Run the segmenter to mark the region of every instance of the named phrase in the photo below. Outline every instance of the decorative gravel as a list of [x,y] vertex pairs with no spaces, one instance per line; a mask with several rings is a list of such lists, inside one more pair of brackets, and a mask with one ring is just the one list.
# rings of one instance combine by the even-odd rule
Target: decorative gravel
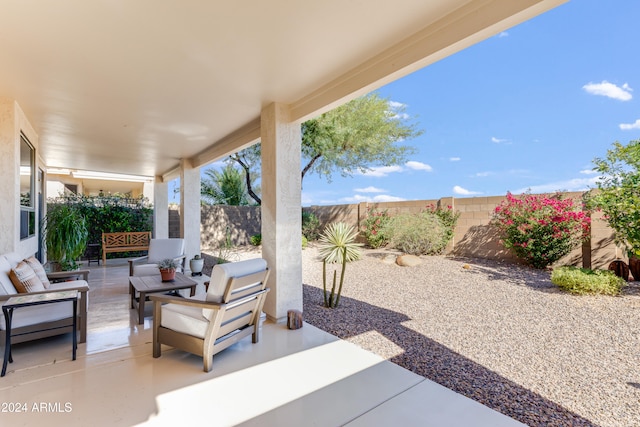
[[304,315],[305,321],[531,426],[640,426],[640,285],[632,281],[621,297],[570,295],[559,290],[551,283],[549,273],[517,265],[477,259],[463,259],[440,256],[422,257],[422,264],[415,267],[395,266],[393,253],[385,250],[365,250],[363,259],[348,265],[340,306],[336,310],[322,307],[322,265],[317,256],[317,250],[312,247],[303,250]]

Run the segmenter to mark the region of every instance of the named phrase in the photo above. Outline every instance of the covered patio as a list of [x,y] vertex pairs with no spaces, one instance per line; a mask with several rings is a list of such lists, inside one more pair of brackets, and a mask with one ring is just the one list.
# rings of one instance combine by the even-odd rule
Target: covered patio
[[79,346],[77,360],[72,362],[69,334],[15,346],[14,362],[0,384],[0,402],[7,405],[0,418],[6,425],[47,426],[90,425],[128,426],[135,425],[193,425],[206,419],[213,425],[298,426],[302,425],[405,426],[443,425],[452,426],[522,426],[512,419],[356,346],[307,324],[299,330],[291,331],[282,323],[265,322],[260,343],[253,345],[250,340],[244,340],[215,356],[213,372],[203,373],[201,358],[178,350],[166,349],[160,359],[152,359],[152,317],[146,317],[144,324],[138,325],[135,311],[128,308],[127,266],[119,260],[110,260],[107,267],[91,267],[90,284],[92,291],[88,342]]
[[[321,424],[343,424],[376,407],[388,407],[398,393],[416,392],[425,386],[424,379],[394,373],[391,377],[408,378],[394,393],[380,395],[355,411],[355,396],[371,389],[353,378],[372,369],[398,369],[308,327],[296,334],[284,334],[282,323],[288,309],[302,309],[300,199],[300,123],[557,6],[565,0],[456,0],[384,2],[275,2],[230,3],[189,1],[157,4],[151,1],[91,3],[71,0],[56,3],[3,1],[0,17],[0,166],[2,204],[0,208],[0,253],[41,254],[39,221],[45,213],[47,169],[63,169],[134,175],[153,178],[155,238],[168,237],[168,182],[180,178],[181,236],[185,239],[187,258],[200,252],[200,168],[259,141],[262,145],[262,252],[272,271],[265,311],[269,320],[261,345],[224,351],[213,374],[217,380],[270,366],[258,387],[244,384],[243,402],[264,401],[269,395],[288,395],[246,419],[223,418],[233,424],[274,416],[267,424],[286,424],[322,412],[311,398],[333,391],[335,384],[350,384],[342,403],[349,407],[349,416],[317,421]],[[100,414],[112,424],[135,408],[138,397],[146,407],[122,425],[143,422],[150,416],[155,384],[167,393],[168,408],[180,408],[171,403],[179,390],[195,390],[166,356],[155,365],[147,356],[148,329],[139,330],[124,318],[115,330],[127,331],[128,347],[100,353],[105,331],[91,331],[80,363],[66,363],[10,374],[2,380],[4,402],[17,401],[37,389],[42,402],[74,397],[74,411],[60,417]],[[351,368],[331,378],[322,364],[317,370],[320,382],[302,376],[287,363],[281,365],[284,355],[307,376],[317,372],[313,367],[318,357],[334,366],[320,351],[336,348],[355,357]],[[112,381],[114,386],[103,388],[123,406],[100,405],[99,383]],[[100,288],[115,277],[93,271],[90,285]],[[40,357],[40,348],[36,343],[27,356]],[[289,408],[283,421],[278,408]],[[409,412],[424,413],[422,404]],[[29,154],[21,157],[21,147],[27,146]],[[159,413],[170,414],[160,402]],[[89,321],[100,313],[89,310]],[[21,196],[33,195],[25,205]],[[16,352],[17,360],[29,360]]]

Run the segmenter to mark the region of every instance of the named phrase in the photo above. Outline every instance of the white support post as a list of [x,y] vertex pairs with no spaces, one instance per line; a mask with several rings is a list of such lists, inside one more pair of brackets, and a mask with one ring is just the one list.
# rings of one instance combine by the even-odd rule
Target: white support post
[[168,202],[168,183],[163,181],[162,176],[156,176],[153,187],[153,198],[154,202],[153,221],[153,238],[169,238],[169,225]]
[[271,271],[268,283],[270,290],[265,303],[264,310],[270,319],[278,322],[286,320],[288,310],[293,309],[302,311],[302,265],[301,242],[301,177],[300,173],[301,155],[301,135],[300,124],[290,120],[290,111],[287,105],[271,104],[262,110],[261,118],[262,188],[262,253],[268,264]]
[[180,223],[181,237],[185,239],[185,252],[187,256],[187,260],[191,259],[195,254],[200,253],[201,237],[201,219],[200,196],[200,169],[193,167],[190,161],[182,158],[180,168],[180,193],[181,197],[180,210]]

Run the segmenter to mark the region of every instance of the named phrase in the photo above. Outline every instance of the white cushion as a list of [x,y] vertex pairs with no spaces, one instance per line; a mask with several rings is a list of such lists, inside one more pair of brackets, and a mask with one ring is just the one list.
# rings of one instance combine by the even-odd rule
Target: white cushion
[[133,276],[146,276],[161,275],[157,264],[143,264],[141,265],[134,265]]
[[11,252],[4,255],[8,261],[11,266],[11,268],[13,268],[19,263],[23,260],[23,257],[19,254],[15,252]]
[[[12,318],[12,329],[37,324],[44,322],[48,322],[65,319],[66,318],[72,318],[73,313],[72,302],[61,302],[59,303],[53,303],[15,309]],[[6,326],[4,316],[0,316],[0,329],[5,330]]]
[[14,286],[9,277],[9,274],[12,268],[9,262],[4,255],[0,257],[0,295],[12,295],[18,293]]
[[150,263],[157,263],[164,259],[171,259],[176,258],[184,254],[184,246],[185,244],[184,239],[172,238],[167,239],[151,239],[148,252],[148,258]]
[[[262,258],[256,258],[243,261],[215,265],[212,271],[211,278],[206,297],[206,301],[213,302],[222,302],[226,287],[230,278],[243,276],[265,270],[267,269],[267,262]],[[213,314],[213,310],[207,309],[203,309],[203,315],[209,320]]]
[[161,317],[161,325],[169,329],[200,338],[204,338],[209,324],[208,319],[204,317],[201,309],[197,307],[193,307],[176,304],[166,304],[161,307],[162,312]]

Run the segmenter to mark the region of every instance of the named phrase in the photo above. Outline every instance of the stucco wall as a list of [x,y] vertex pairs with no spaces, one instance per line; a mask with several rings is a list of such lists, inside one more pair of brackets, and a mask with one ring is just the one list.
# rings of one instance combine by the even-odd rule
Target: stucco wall
[[[32,127],[23,111],[15,100],[8,98],[0,98],[0,192],[2,199],[0,206],[0,253],[15,251],[25,256],[34,255],[38,250],[38,240],[39,226],[36,220],[36,233],[34,237],[20,240],[20,203],[19,199],[20,185],[20,132],[24,134],[33,146],[36,152],[36,161],[34,173],[36,173],[40,163],[39,158],[38,136]],[[38,208],[37,197],[34,193],[34,204],[36,212]]]
[[[511,262],[518,262],[517,258],[500,244],[497,230],[489,225],[493,211],[505,198],[504,196],[490,196],[488,197],[458,198],[449,197],[436,200],[425,200],[377,203],[368,203],[307,207],[302,210],[314,212],[323,226],[331,222],[343,221],[358,227],[366,216],[369,209],[387,210],[390,215],[419,212],[429,205],[450,206],[460,213],[453,240],[446,251],[454,255],[503,260]],[[260,233],[260,207],[214,206],[202,206],[202,249],[215,248],[220,240],[224,239],[227,230],[234,244],[248,244],[250,236]],[[591,266],[595,268],[607,268],[608,264],[617,257],[627,260],[622,251],[616,249],[613,239],[613,233],[599,213],[594,213],[592,218],[591,239],[558,262],[561,265]],[[179,217],[170,211],[170,231],[175,228],[174,223],[179,223]],[[583,192],[571,192],[564,195],[580,202]]]

